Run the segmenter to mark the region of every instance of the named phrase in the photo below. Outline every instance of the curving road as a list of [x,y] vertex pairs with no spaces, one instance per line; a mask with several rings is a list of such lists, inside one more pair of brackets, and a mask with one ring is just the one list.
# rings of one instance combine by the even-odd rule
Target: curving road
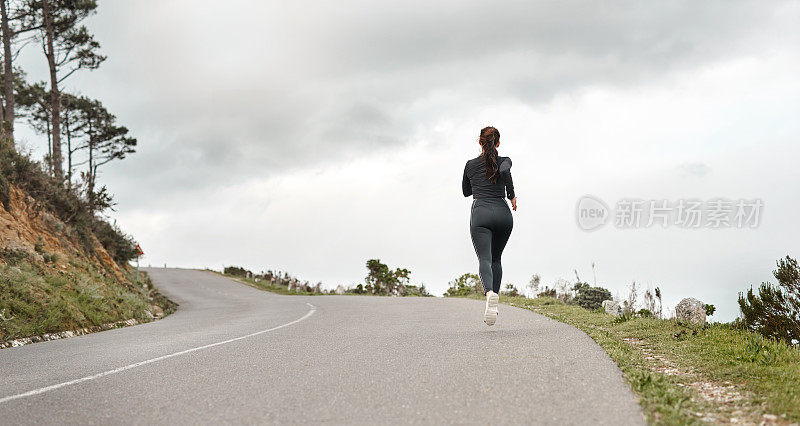
[[153,323],[78,337],[0,350],[0,424],[125,423],[423,423],[644,424],[641,412],[615,364],[584,332],[525,310],[502,305],[497,325],[490,328],[482,323],[482,302],[462,299],[369,297],[365,296],[283,296],[257,290],[205,271],[149,268],[154,283],[181,306],[176,313]]

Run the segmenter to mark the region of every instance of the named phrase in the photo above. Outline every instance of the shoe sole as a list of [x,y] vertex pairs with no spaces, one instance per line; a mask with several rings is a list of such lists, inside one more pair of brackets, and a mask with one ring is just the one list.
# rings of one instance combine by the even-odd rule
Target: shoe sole
[[491,326],[495,324],[497,319],[498,311],[499,296],[497,294],[493,294],[488,297],[486,309],[484,315],[484,321],[487,325]]

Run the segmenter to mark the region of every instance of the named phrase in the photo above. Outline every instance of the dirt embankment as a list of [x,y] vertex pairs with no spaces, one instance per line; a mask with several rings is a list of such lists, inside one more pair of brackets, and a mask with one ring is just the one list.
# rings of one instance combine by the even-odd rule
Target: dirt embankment
[[[89,244],[82,244],[74,228],[67,225],[45,210],[39,202],[15,186],[10,185],[8,205],[0,204],[0,250],[25,253],[36,261],[49,263],[53,268],[65,271],[71,267],[69,260],[77,258],[90,263],[121,281],[126,281],[125,275],[122,269],[111,257],[93,234],[88,234]],[[5,262],[1,257],[0,262]]]
[[[65,223],[50,212],[38,201],[16,186],[10,185],[5,202],[0,202],[0,348],[107,329],[112,326],[128,325],[152,321],[172,312],[177,306],[157,292],[144,274],[139,281],[134,280],[131,268],[126,264],[118,264],[94,234],[90,225]],[[62,215],[68,221],[72,220]]]

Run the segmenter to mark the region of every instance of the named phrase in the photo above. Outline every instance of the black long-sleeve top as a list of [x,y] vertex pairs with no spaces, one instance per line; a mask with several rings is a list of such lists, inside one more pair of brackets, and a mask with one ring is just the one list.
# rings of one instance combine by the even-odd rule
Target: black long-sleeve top
[[510,172],[511,162],[510,157],[502,157],[498,156],[498,168],[499,176],[494,184],[486,177],[485,168],[485,163],[481,155],[468,161],[465,166],[462,184],[463,193],[465,197],[472,195],[475,198],[480,198],[497,197],[502,198],[507,195],[507,199],[514,199],[515,195],[512,177]]

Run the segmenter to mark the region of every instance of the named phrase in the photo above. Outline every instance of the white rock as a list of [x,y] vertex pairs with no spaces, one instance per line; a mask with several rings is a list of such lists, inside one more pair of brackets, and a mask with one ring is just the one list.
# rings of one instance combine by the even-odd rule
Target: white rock
[[610,300],[606,300],[602,302],[602,306],[606,313],[616,316],[619,316],[621,310],[619,305],[616,301]]
[[695,325],[702,325],[706,323],[706,317],[705,304],[697,299],[691,298],[683,298],[678,304],[675,309],[676,313],[676,319],[680,322]]

